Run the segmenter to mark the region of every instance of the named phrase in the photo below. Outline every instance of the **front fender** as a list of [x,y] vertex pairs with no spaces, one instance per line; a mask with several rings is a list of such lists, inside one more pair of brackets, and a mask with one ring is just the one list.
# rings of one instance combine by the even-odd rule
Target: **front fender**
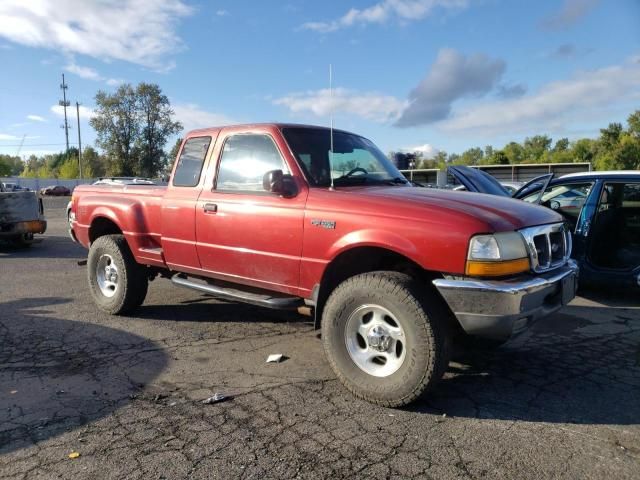
[[421,265],[424,263],[424,256],[426,252],[420,250],[415,244],[405,237],[386,230],[365,229],[351,232],[338,239],[330,248],[327,256],[333,260],[342,253],[353,248],[364,247],[376,247],[392,251],[404,256]]

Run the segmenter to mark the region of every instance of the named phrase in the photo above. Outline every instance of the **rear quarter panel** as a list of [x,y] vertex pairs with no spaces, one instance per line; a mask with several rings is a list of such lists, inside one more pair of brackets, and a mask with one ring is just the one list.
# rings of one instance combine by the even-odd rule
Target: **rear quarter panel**
[[136,260],[141,263],[164,265],[159,259],[154,257],[150,258],[144,249],[154,249],[160,247],[161,227],[161,203],[166,187],[158,186],[94,186],[84,187],[76,187],[73,199],[72,209],[76,216],[74,230],[80,243],[88,248],[90,244],[90,227],[98,218],[105,218],[113,222],[123,233]]

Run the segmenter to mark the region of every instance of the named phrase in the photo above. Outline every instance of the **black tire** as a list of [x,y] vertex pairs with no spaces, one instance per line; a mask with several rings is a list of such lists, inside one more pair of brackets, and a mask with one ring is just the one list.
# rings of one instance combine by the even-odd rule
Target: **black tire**
[[[95,240],[91,245],[89,252],[87,264],[88,280],[91,293],[96,305],[105,312],[116,315],[129,313],[141,305],[144,301],[148,288],[148,279],[145,268],[136,262],[123,235],[105,235]],[[98,284],[98,264],[103,257],[114,264],[117,271],[117,284],[114,288],[111,296],[105,295]]]
[[[439,381],[447,368],[450,354],[451,336],[449,329],[449,312],[444,308],[440,299],[419,282],[407,275],[395,272],[378,271],[359,275],[347,279],[332,292],[325,305],[322,321],[322,337],[326,355],[330,364],[338,378],[347,389],[357,397],[382,406],[395,407],[406,405],[416,400]],[[374,376],[357,365],[348,350],[345,333],[349,319],[367,305],[379,305],[391,313],[404,332],[406,354],[398,370],[386,376]]]
[[27,248],[32,245],[34,241],[34,237],[33,233],[24,233],[12,238],[11,242],[14,247],[21,248]]

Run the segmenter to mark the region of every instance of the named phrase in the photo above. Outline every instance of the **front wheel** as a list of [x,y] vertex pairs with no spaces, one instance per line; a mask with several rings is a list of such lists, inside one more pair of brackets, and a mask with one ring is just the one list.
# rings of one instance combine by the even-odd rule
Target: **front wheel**
[[324,310],[322,324],[322,336],[327,357],[338,378],[355,396],[383,406],[396,407],[408,404],[417,399],[441,378],[448,364],[451,343],[447,319],[447,311],[441,307],[441,300],[428,294],[425,287],[408,275],[394,272],[374,272],[354,276],[341,284],[331,293]]
[[125,314],[140,306],[145,299],[148,287],[148,278],[144,268],[136,262],[129,248],[123,235],[107,235],[98,238],[91,245],[89,252],[87,264],[88,270],[88,280],[92,296],[95,302],[100,309],[110,314]]

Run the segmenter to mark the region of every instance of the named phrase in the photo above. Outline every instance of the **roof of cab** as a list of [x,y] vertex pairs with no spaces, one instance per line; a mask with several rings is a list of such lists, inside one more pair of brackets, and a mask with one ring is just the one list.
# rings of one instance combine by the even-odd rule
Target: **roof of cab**
[[[302,124],[288,123],[272,122],[270,123],[259,123],[237,124],[233,124],[221,126],[216,126],[192,130],[186,133],[186,137],[195,136],[217,132],[223,129],[229,128],[230,129],[245,129],[249,130],[253,128],[263,127],[269,127],[281,129],[284,128],[304,128],[330,130],[330,127],[325,126]],[[333,132],[352,133],[344,130],[333,128]]]

